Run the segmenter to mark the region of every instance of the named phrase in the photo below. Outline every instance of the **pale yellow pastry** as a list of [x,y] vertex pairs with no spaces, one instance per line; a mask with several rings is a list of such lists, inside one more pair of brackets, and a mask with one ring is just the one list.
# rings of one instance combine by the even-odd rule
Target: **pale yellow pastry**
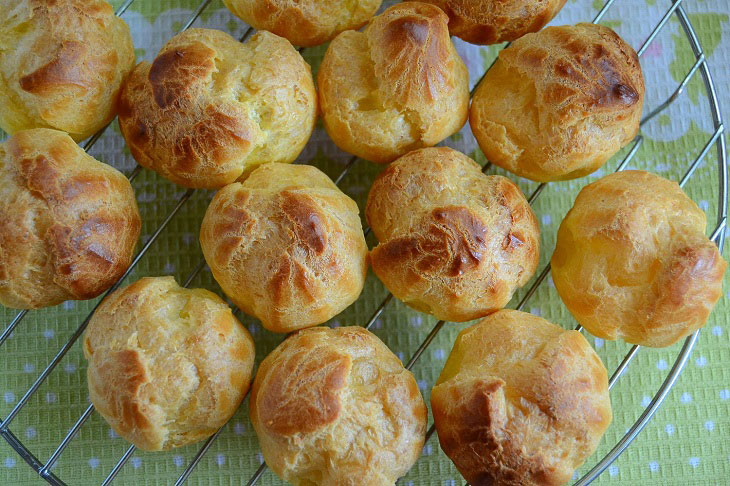
[[139,64],[123,87],[119,111],[120,127],[130,149],[138,163],[183,186],[197,188],[218,188],[235,181],[260,164],[271,162],[289,163],[296,159],[310,137],[316,120],[317,98],[310,67],[287,40],[267,32],[258,32],[244,45],[219,30],[189,29],[168,41],[152,64],[145,62]]
[[419,456],[423,447],[427,422],[427,410],[412,373],[404,369],[400,360],[375,335],[360,327],[325,328],[318,327],[300,331],[288,338],[263,360],[259,368],[253,384],[250,402],[250,417],[257,434],[266,464],[280,477],[296,486],[390,486],[409,470]]
[[456,132],[464,125],[468,114],[469,94],[467,69],[450,40],[446,14],[432,5],[416,2],[405,2],[394,5],[372,20],[363,32],[346,31],[333,40],[326,53],[318,73],[318,82],[324,125],[330,137],[341,149],[373,162],[387,163],[413,149],[434,145]]
[[141,222],[133,190],[125,176],[110,166],[97,161],[83,151],[66,133],[46,128],[19,131],[0,145],[0,273],[0,304],[8,307],[28,309],[52,306],[67,300],[82,300],[96,297],[113,285],[129,267],[140,230]]
[[422,0],[438,6],[449,16],[449,27],[450,33],[470,43],[486,45],[509,41],[513,41],[526,34],[538,31],[554,17],[564,5],[567,0]]
[[706,217],[702,210],[673,182],[645,171],[623,171],[605,177],[583,188],[559,228],[555,251],[552,257],[553,281],[564,303],[579,323],[596,336],[607,339],[622,339],[631,343],[654,347],[668,346],[704,326],[713,307],[722,294],[722,280],[727,265],[714,243],[705,235]]
[[444,368],[431,393],[431,407],[441,447],[470,485],[532,486],[561,485],[569,481],[573,473],[594,451],[612,419],[606,368],[583,336],[578,331],[567,331],[539,317],[513,310],[500,310],[460,333]]
[[104,300],[94,314],[84,335],[83,350],[88,363],[87,373],[90,398],[96,409],[117,433],[141,449],[149,451],[165,450],[203,440],[213,434],[229,420],[242,401],[250,385],[255,354],[253,342],[249,334],[222,299],[208,290],[181,288],[171,276],[142,279],[113,293]]
[[227,185],[214,196],[202,222],[200,241],[205,258],[216,280],[227,295],[245,312],[258,318],[266,328],[275,332],[286,332],[323,323],[343,310],[356,300],[363,289],[367,268],[367,249],[356,203],[342,192],[324,173],[311,166],[270,163],[260,166],[244,182]]
[[383,0],[224,0],[225,5],[246,23],[259,30],[267,30],[287,39],[294,45],[308,47],[319,45],[329,41],[345,30],[360,29],[376,12]]
[[596,24],[579,24],[574,26],[549,27],[533,34],[527,34],[499,53],[498,59],[478,86],[472,102],[470,121],[472,131],[489,161],[520,176],[543,182],[578,178],[593,172],[633,139],[638,132],[644,97],[644,82],[638,58],[634,50],[611,29]]
[[440,319],[460,322],[482,317],[505,306],[516,289],[524,285],[535,271],[539,258],[539,229],[535,216],[520,189],[506,177],[484,175],[479,165],[468,157],[450,148],[427,148],[412,152],[396,160],[377,177],[369,193],[366,210],[367,219],[379,243],[371,252],[371,262],[374,272],[397,298],[415,309],[433,314]]
[[0,128],[9,133],[32,128],[52,128],[67,132],[77,141],[90,136],[111,121],[116,113],[117,99],[121,84],[134,66],[135,56],[129,28],[126,23],[114,15],[112,7],[103,0],[3,0],[0,4]]

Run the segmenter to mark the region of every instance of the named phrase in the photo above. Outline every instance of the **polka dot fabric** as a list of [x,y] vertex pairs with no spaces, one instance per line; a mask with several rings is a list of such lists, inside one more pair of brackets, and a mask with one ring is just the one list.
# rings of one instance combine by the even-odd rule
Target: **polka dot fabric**
[[[726,285],[727,296],[719,302],[678,382],[654,418],[634,442],[593,484],[611,485],[727,485],[730,472],[730,285]],[[0,416],[5,418],[95,305],[97,301],[67,302],[53,308],[30,312],[0,350]],[[85,374],[87,365],[77,342],[13,421],[10,429],[42,462],[48,459],[64,436],[89,405]],[[671,107],[642,128],[644,141],[628,167],[648,170],[677,181],[711,136],[713,129],[702,82],[697,76]],[[595,455],[574,476],[578,478],[608,452],[647,407],[673,364],[682,344],[665,349],[642,349],[611,392],[615,418]],[[126,282],[150,275],[173,275],[182,283],[199,263],[198,227],[213,192],[197,190],[157,239]],[[244,484],[263,461],[245,402],[214,442],[189,479],[188,485]],[[100,484],[129,446],[94,412],[52,470],[69,485]],[[641,60],[647,86],[645,114],[667,99],[695,61],[678,23],[672,19],[646,50]],[[202,0],[135,0],[123,17],[129,23],[139,59],[152,60],[160,48],[189,18]],[[703,43],[724,106],[730,108],[730,19],[727,0],[705,0],[684,5]],[[549,184],[533,206],[542,230],[540,270],[550,259],[558,226],[582,186],[615,170],[629,146],[595,174],[576,180]],[[406,363],[437,324],[432,317],[420,314],[393,300],[371,329]],[[197,454],[199,444],[163,453],[135,452],[120,473],[115,484],[172,484]],[[671,4],[670,0],[616,0],[603,20],[636,48],[643,42]],[[184,194],[184,190],[148,171],[143,171],[133,182],[143,221],[141,242],[145,244]],[[424,446],[422,458],[398,484],[409,486],[464,485],[464,481],[441,450],[435,436]],[[467,325],[446,323],[412,369],[426,401],[458,332]],[[708,214],[708,233],[714,229],[717,212],[717,157],[712,149],[685,190]],[[313,164],[335,179],[351,158],[333,145],[320,125],[297,162]],[[369,275],[362,298],[328,324],[333,326],[365,324],[388,293],[373,275]],[[569,329],[577,325],[560,300],[549,276],[524,309]],[[136,165],[114,122],[89,153],[129,175]],[[42,484],[41,480],[6,443],[0,439],[0,485]],[[370,184],[382,167],[359,160],[341,182],[341,188],[358,202],[362,213]],[[240,38],[247,27],[228,12],[220,0],[213,0],[194,26],[218,28]],[[499,46],[479,48],[456,39],[454,44],[467,65],[473,85],[494,59]],[[560,25],[593,19],[603,0],[571,0],[551,24]],[[586,336],[612,373],[628,350],[629,345]],[[255,340],[259,362],[283,337],[269,333],[254,319],[240,315]],[[485,164],[468,126],[445,143]],[[315,74],[327,46],[302,51]],[[221,293],[206,268],[190,284]],[[493,168],[487,172],[510,176],[528,196],[537,185]],[[0,307],[0,325],[6,326],[17,312]],[[282,485],[269,470],[260,478],[259,485]],[[508,307],[514,308],[527,289],[520,290]],[[395,2],[386,0],[383,9]],[[117,8],[122,0],[110,2]],[[368,245],[376,244],[371,234]]]

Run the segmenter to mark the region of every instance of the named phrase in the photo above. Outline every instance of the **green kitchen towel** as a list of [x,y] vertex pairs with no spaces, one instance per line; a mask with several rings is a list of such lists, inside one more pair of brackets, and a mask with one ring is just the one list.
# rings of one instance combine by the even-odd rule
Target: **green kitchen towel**
[[[730,485],[730,305],[724,296],[715,309],[679,381],[655,417],[623,455],[595,483],[599,484],[646,485]],[[0,416],[5,417],[93,308],[96,301],[68,302],[53,308],[30,312],[0,351]],[[713,127],[705,87],[698,75],[668,109],[643,128],[644,141],[629,165],[678,180],[712,135]],[[10,429],[42,462],[48,459],[64,436],[89,405],[83,355],[77,342],[14,420]],[[597,451],[577,474],[584,473],[613,447],[649,403],[674,362],[682,343],[667,349],[642,349],[611,393],[615,419]],[[174,275],[181,283],[202,259],[197,232],[212,191],[196,191],[157,239],[126,282],[150,275]],[[190,476],[189,484],[244,484],[263,460],[244,403]],[[75,485],[100,484],[129,445],[114,434],[100,416],[94,412],[52,471],[67,483]],[[673,17],[640,59],[646,80],[645,114],[663,102],[672,93],[695,61],[681,26]],[[152,60],[162,45],[189,19],[201,0],[135,0],[122,18],[130,24],[138,58]],[[730,25],[727,0],[687,0],[686,7],[706,52],[724,106],[730,106]],[[549,184],[533,205],[542,229],[540,269],[550,260],[558,225],[583,185],[613,171],[629,150],[629,145],[594,175],[576,180]],[[405,363],[432,329],[437,320],[392,301],[372,329]],[[201,445],[193,445],[163,453],[136,452],[117,478],[117,484],[172,484],[190,462]],[[603,20],[637,49],[671,5],[668,0],[616,0]],[[146,242],[178,202],[185,190],[146,170],[133,182],[143,220],[142,242]],[[399,485],[460,485],[465,483],[441,449],[435,436],[426,444],[421,458]],[[412,370],[426,400],[462,324],[446,324]],[[685,190],[708,213],[708,234],[715,230],[718,199],[717,154],[713,147]],[[338,150],[319,125],[298,162],[315,165],[334,178],[341,172],[350,156]],[[331,325],[364,325],[387,293],[371,273],[360,300],[331,321]],[[529,302],[526,309],[568,329],[576,326],[548,278]],[[136,165],[114,123],[90,151],[91,155],[129,174]],[[4,441],[0,440],[0,485],[44,483]],[[382,167],[359,159],[341,183],[343,190],[357,201],[362,211],[370,184]],[[213,0],[193,26],[219,28],[239,38],[247,27],[227,11],[220,0]],[[474,47],[455,38],[455,45],[469,68],[472,85],[495,57],[498,47]],[[552,23],[558,25],[592,20],[604,0],[570,0]],[[256,340],[257,363],[282,340],[282,336],[266,332],[254,318],[239,316]],[[631,346],[620,342],[608,342],[586,335],[611,373]],[[468,126],[445,143],[485,163]],[[326,46],[303,50],[303,55],[316,72]],[[208,271],[203,271],[191,285],[221,292]],[[537,185],[493,168],[488,172],[511,176],[528,195]],[[17,312],[0,307],[0,327],[4,328]],[[258,483],[262,485],[284,484],[268,470]],[[520,290],[508,307],[514,307],[527,289]]]

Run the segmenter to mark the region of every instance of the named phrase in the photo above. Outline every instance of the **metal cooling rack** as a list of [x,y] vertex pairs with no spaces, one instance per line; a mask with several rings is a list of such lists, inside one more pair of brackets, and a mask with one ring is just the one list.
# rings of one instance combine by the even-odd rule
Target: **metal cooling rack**
[[[690,165],[679,182],[680,187],[685,186],[710,150],[715,146],[718,157],[718,211],[715,229],[710,237],[722,251],[724,244],[728,196],[728,173],[724,129],[715,88],[706,58],[695,31],[682,5],[682,0],[675,0],[636,52],[641,56],[674,14],[677,18],[689,42],[695,57],[695,63],[669,98],[651,111],[641,122],[642,127],[673,103],[680,95],[698,71],[702,76],[714,127],[713,134]],[[97,304],[17,403],[4,420],[0,421],[0,434],[28,465],[51,485],[66,485],[51,470],[81,428],[95,411],[93,405],[89,405],[46,461],[42,461],[27,448],[9,428],[12,422],[82,334],[98,304]],[[588,485],[609,466],[625,450],[652,418],[665,399],[684,368],[695,345],[700,331],[698,330],[687,338],[663,382],[644,411],[611,450],[573,485],[580,486]],[[118,288],[141,260],[163,231],[194,193],[194,189],[188,189],[135,257],[127,271],[107,292],[104,297]],[[176,486],[184,483],[221,432],[220,428],[214,435],[207,439],[180,476],[174,481]],[[407,363],[406,368],[411,370],[445,324],[439,320]],[[641,346],[633,345],[609,378],[609,390],[613,387],[639,351]],[[549,264],[543,268],[516,307],[521,311],[550,273]],[[130,445],[101,484],[110,484],[135,452],[136,447]],[[644,140],[639,134],[615,171],[624,171]],[[27,309],[19,312],[0,335],[1,347],[27,314]],[[181,29],[183,31],[191,27],[213,0],[203,0]],[[365,325],[369,329],[393,299],[392,294],[388,294]],[[207,265],[202,259],[183,283],[186,288]],[[335,180],[338,185],[359,159],[353,156]],[[82,144],[82,148],[88,151],[104,133],[108,125]],[[262,463],[249,479],[248,486],[255,485],[266,469],[266,464]],[[548,186],[542,182],[530,195],[528,201],[532,205]],[[616,0],[607,0],[592,22],[598,23]],[[127,0],[114,12],[118,16],[122,15],[135,0]],[[128,176],[131,183],[142,170],[138,164]],[[250,26],[241,38],[243,42],[254,32]],[[433,424],[427,432],[426,441],[430,440],[435,430]],[[485,172],[491,165],[488,161],[483,168]],[[371,228],[365,228],[365,235],[369,234]],[[579,325],[576,330],[583,331]]]

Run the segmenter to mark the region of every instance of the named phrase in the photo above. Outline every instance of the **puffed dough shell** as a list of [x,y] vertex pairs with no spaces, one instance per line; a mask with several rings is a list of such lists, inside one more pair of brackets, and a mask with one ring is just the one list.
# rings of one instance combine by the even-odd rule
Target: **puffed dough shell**
[[722,281],[727,264],[714,243],[705,236],[706,216],[676,183],[645,171],[622,171],[605,177],[583,188],[559,228],[555,252],[552,257],[553,280],[562,300],[578,322],[594,335],[606,339],[622,339],[630,343],[653,347],[669,346],[703,326],[718,299],[722,296]]

